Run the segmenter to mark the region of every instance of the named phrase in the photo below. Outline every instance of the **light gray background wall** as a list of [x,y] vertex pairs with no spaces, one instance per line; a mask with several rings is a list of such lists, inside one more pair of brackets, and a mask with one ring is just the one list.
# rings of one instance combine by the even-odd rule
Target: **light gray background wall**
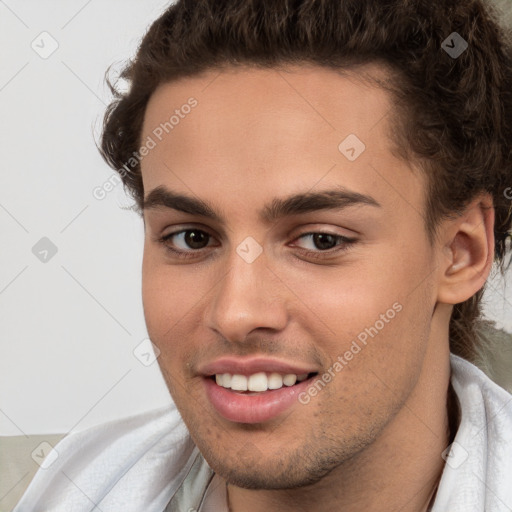
[[[0,0],[0,96],[2,153],[0,179],[0,435],[9,435],[77,431],[99,423],[170,403],[170,399],[156,362],[146,367],[132,351],[147,337],[140,294],[140,274],[143,234],[142,223],[134,213],[121,209],[131,204],[120,184],[100,201],[93,196],[93,189],[106,183],[114,174],[103,162],[94,146],[93,131],[98,135],[102,114],[110,98],[102,76],[112,62],[121,62],[133,54],[144,31],[169,2],[165,0],[114,0],[30,1]],[[499,279],[490,282],[486,311],[497,322],[512,333],[512,294]],[[144,344],[138,353],[147,353]]]
[[[108,66],[131,56],[148,25],[170,2],[165,0],[20,1],[0,1],[0,46],[2,53],[0,72],[0,94],[2,159],[0,177],[0,346],[0,434],[12,435],[80,430],[94,424],[168,403],[170,399],[156,363],[145,367],[131,352],[147,336],[140,297],[140,273],[144,227],[135,213],[120,208],[131,204],[120,184],[102,200],[95,199],[92,192],[115,174],[104,163],[94,145],[93,130],[98,134],[102,114],[110,97],[102,79]],[[45,236],[57,247],[57,253],[42,263],[31,249]],[[53,38],[59,46],[49,57],[44,53],[52,50]]]

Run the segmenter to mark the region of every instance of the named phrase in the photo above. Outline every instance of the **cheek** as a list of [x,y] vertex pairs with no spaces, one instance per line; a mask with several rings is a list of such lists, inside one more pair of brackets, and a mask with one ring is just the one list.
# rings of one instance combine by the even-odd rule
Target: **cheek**
[[[426,257],[416,250],[399,250],[390,246],[387,250],[373,251],[378,257],[361,258],[336,268],[320,268],[300,276],[294,275],[291,271],[287,273],[287,283],[303,301],[302,312],[296,311],[295,317],[305,331],[309,330],[329,361],[333,362],[344,357],[356,377],[364,379],[368,371],[374,370],[391,382],[397,378],[409,378],[417,370],[424,351],[429,330],[432,309],[434,302],[433,284]],[[402,377],[396,375],[397,367],[403,373]]]
[[394,303],[404,304],[412,289],[418,287],[413,278],[417,262],[405,259],[399,262],[397,256],[389,252],[381,252],[378,258],[370,257],[348,259],[337,267],[312,267],[301,272],[296,269],[281,268],[280,276],[300,300],[302,311],[302,316],[306,315],[324,325],[334,337],[356,336],[361,331],[379,321],[381,315],[390,310],[388,317],[394,318],[397,307],[393,308]]
[[187,312],[205,295],[208,288],[206,283],[198,281],[197,273],[193,273],[188,265],[179,265],[166,262],[164,248],[153,247],[147,240],[144,249],[142,267],[142,297],[146,318],[156,325],[164,321],[168,326],[186,316]]
[[[161,356],[164,360],[168,359],[169,352],[176,354],[185,349],[186,345],[178,342],[185,325],[189,324],[206,293],[209,288],[201,286],[179,266],[174,266],[162,264],[161,259],[153,255],[149,251],[144,253],[142,272],[142,297],[146,326],[150,337],[153,342],[161,350]],[[171,362],[177,358],[169,358]]]

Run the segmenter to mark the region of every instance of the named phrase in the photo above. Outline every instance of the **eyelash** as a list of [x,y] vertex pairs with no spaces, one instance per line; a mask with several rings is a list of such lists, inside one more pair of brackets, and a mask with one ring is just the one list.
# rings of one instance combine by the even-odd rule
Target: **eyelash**
[[[300,249],[304,254],[315,259],[324,259],[327,257],[321,255],[326,254],[331,257],[333,253],[339,253],[344,252],[351,248],[357,241],[356,239],[347,237],[340,235],[336,235],[332,233],[319,231],[320,232],[307,232],[300,235],[293,240],[297,240],[308,236],[312,236],[316,234],[329,235],[335,238],[337,242],[343,242],[336,245],[332,249],[314,251],[305,249]],[[166,250],[173,256],[184,259],[194,258],[207,247],[200,249],[192,249],[185,251],[173,248],[169,244],[169,240],[173,237],[180,234],[193,231],[206,234],[208,237],[213,238],[207,231],[195,228],[189,228],[173,232],[157,238],[157,242],[163,245]]]

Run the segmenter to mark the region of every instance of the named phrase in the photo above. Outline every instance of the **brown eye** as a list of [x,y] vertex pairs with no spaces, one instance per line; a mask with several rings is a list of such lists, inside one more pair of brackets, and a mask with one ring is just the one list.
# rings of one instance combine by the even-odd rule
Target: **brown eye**
[[184,236],[184,241],[190,248],[195,249],[200,249],[207,246],[209,239],[209,235],[203,231],[197,230],[186,230]]
[[337,245],[337,238],[333,235],[322,233],[317,233],[313,235],[313,242],[316,248],[323,250],[331,249],[333,247]]
[[183,230],[165,235],[161,241],[169,247],[174,246],[177,250],[184,251],[188,251],[192,249],[198,250],[207,247],[211,238],[209,234],[204,231],[197,229],[189,229],[187,230]]
[[320,251],[326,251],[338,246],[348,245],[356,240],[339,235],[334,235],[336,234],[317,232],[319,233],[306,233],[298,237],[297,241],[302,239],[307,241],[307,243],[302,245],[305,250],[317,252]]

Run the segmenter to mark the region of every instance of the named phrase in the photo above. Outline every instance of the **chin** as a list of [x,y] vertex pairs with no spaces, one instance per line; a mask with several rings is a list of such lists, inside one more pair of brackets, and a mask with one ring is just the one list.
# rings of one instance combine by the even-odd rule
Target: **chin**
[[309,453],[292,453],[270,458],[263,458],[259,452],[252,457],[250,453],[240,454],[233,454],[229,458],[217,453],[211,453],[211,450],[205,451],[201,450],[210,467],[230,484],[246,489],[261,490],[283,490],[300,488],[315,484],[341,463],[339,461],[315,459]]
[[253,469],[249,471],[241,469],[231,469],[226,470],[228,472],[223,474],[219,471],[217,471],[228,483],[242,488],[256,490],[288,490],[300,488],[314,484],[320,480],[323,476],[301,475],[297,474],[279,475],[272,474],[271,470],[267,469],[263,469],[260,471]]

